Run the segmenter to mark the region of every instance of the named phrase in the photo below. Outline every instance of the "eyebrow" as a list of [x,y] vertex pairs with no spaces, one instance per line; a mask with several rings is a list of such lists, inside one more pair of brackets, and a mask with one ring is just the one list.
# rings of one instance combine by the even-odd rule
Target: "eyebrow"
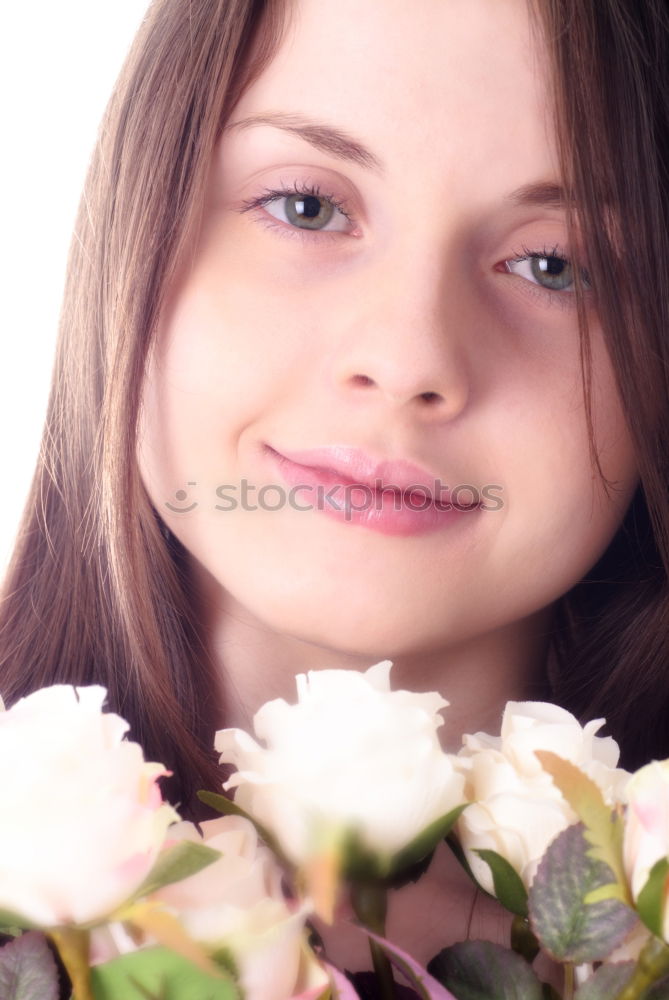
[[518,207],[536,206],[561,209],[566,207],[568,200],[565,190],[559,185],[552,182],[540,182],[525,185],[515,190],[506,199]]
[[[323,121],[310,118],[297,112],[265,112],[251,115],[225,125],[223,131],[242,130],[263,125],[275,127],[301,138],[317,149],[345,161],[351,162],[380,174],[385,173],[385,166],[382,160],[359,140],[350,134]],[[510,193],[505,199],[518,207],[534,206],[560,209],[565,208],[568,200],[565,190],[558,184],[551,182],[539,182],[524,185]]]
[[372,170],[379,174],[383,173],[385,169],[383,161],[361,142],[350,134],[325,122],[312,119],[297,113],[268,112],[249,116],[226,125],[223,131],[247,128],[260,125],[270,125],[302,138],[316,148],[335,157]]

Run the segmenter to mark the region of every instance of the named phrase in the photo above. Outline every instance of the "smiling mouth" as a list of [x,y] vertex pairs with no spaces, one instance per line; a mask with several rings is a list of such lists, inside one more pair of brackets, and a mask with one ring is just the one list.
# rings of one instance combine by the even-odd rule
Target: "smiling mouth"
[[[367,509],[418,512],[432,510],[438,513],[443,513],[454,509],[459,512],[474,511],[481,508],[481,499],[477,490],[469,486],[466,499],[460,496],[456,501],[451,490],[438,478],[432,480],[429,473],[412,463],[401,461],[373,462],[355,449],[330,448],[284,454],[266,444],[265,449],[293,485],[327,491],[328,501],[342,510],[353,504],[358,511]],[[332,465],[326,461],[332,454],[335,460]]]
[[[265,450],[285,468],[287,463],[296,471],[301,468],[307,477],[317,476],[333,486],[339,485],[347,489],[356,489],[380,496],[394,494],[412,503],[430,503],[439,509],[451,502],[450,490],[438,477],[410,461],[401,459],[375,460],[360,449],[346,446],[330,446],[295,452],[281,452],[266,444]],[[474,502],[463,506],[476,507],[478,503]]]

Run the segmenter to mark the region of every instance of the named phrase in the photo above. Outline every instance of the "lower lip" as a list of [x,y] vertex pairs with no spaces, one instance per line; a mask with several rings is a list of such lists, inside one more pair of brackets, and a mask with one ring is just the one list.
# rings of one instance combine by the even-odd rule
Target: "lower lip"
[[284,480],[293,487],[302,487],[294,498],[295,504],[306,509],[314,509],[341,523],[359,525],[386,535],[408,536],[431,532],[472,519],[479,507],[475,506],[462,509],[441,507],[419,493],[403,494],[393,491],[379,491],[357,484],[330,470],[302,465],[292,462],[271,448],[265,447]]

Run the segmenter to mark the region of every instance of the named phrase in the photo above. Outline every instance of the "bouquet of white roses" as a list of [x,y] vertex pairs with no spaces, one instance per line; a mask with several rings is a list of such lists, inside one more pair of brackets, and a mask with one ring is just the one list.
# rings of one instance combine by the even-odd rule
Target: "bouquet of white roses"
[[[222,1000],[286,1000],[290,997],[316,998],[328,984],[328,976],[306,944],[307,905],[284,897],[281,869],[248,820],[229,816],[203,823],[200,832],[162,799],[157,780],[167,773],[163,765],[145,762],[140,746],[124,738],[129,724],[112,713],[103,712],[104,688],[55,686],[32,694],[0,714],[0,766],[2,773],[0,840],[0,921],[6,942],[0,950],[0,999],[5,1000],[52,1000],[71,995],[77,1000],[202,1000],[205,996]],[[65,968],[59,973],[56,956]]]
[[[437,736],[447,704],[439,695],[390,690],[390,661],[364,672],[325,670],[298,677],[298,702],[270,701],[254,716],[254,736],[239,730],[221,730],[215,740],[222,762],[237,768],[224,787],[235,799],[204,790],[200,798],[226,815],[195,828],[162,799],[158,783],[165,768],[145,761],[141,748],[126,738],[127,723],[103,709],[104,689],[56,686],[28,696],[0,716],[0,758],[4,781],[0,833],[0,1000],[239,1000],[330,1000],[374,995],[387,1000],[408,989],[423,1000],[628,1000],[669,998],[669,762],[652,762],[632,776],[618,768],[615,741],[597,736],[601,720],[582,727],[567,711],[544,703],[508,703],[499,736],[465,735],[459,754],[445,753]],[[509,946],[469,939],[441,949],[424,968],[385,937],[387,898],[403,884],[423,877],[435,849],[444,837],[475,884],[513,914]],[[375,981],[335,969],[309,930],[309,921],[336,922],[348,908],[370,945]],[[560,985],[542,983],[540,953],[561,969]]]

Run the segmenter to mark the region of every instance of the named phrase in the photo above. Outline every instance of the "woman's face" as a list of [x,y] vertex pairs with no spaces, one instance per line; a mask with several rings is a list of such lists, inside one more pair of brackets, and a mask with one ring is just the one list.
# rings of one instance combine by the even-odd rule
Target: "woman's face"
[[[595,435],[603,471],[617,486],[609,500],[591,465],[582,392],[578,328],[568,267],[558,259],[569,254],[550,119],[546,62],[521,0],[338,0],[337,4],[300,0],[293,24],[274,60],[239,102],[215,151],[200,230],[169,293],[147,377],[139,453],[143,478],[158,512],[212,579],[263,628],[369,657],[440,648],[528,618],[573,586],[597,560],[616,531],[636,485],[635,461],[596,318],[591,316]],[[316,491],[306,489],[287,502],[290,487],[315,475],[280,462],[278,455],[332,447],[345,463],[352,448],[365,454],[350,469],[353,481],[389,461],[383,482],[417,474],[400,463],[411,462],[445,486],[473,485],[488,507],[451,514],[394,514],[387,502],[380,520],[334,514],[324,494],[319,511]],[[464,505],[475,495],[465,489],[454,498]]]

